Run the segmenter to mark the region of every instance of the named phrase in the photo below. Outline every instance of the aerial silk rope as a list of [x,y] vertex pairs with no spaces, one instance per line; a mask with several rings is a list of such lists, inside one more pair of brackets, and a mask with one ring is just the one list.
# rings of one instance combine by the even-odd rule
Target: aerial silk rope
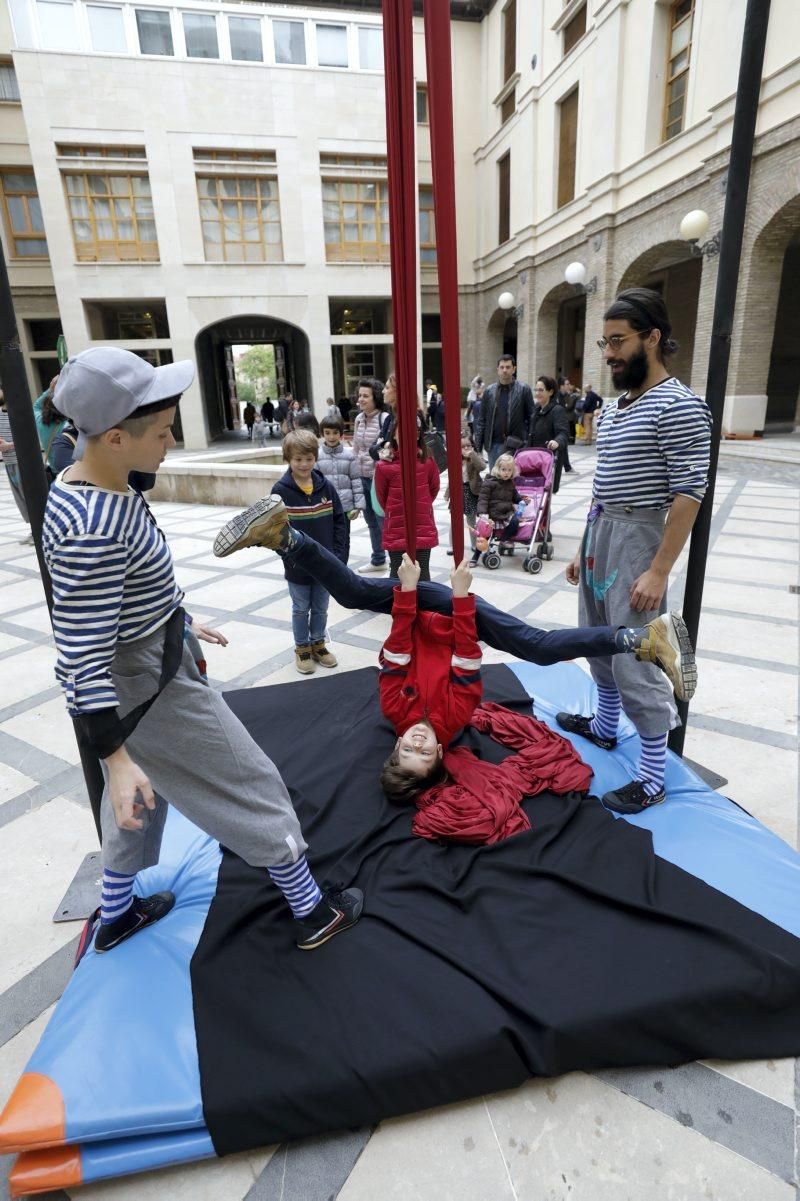
[[443,380],[452,543],[455,565],[460,562],[464,554],[462,464],[460,447],[461,409],[457,253],[451,50],[450,5],[442,0],[424,0],[424,14],[430,130],[441,329]]
[[406,550],[413,559],[416,550],[417,380],[417,243],[415,117],[415,87],[413,71],[413,0],[382,0],[383,18],[390,234],[390,250],[400,462],[404,502]]

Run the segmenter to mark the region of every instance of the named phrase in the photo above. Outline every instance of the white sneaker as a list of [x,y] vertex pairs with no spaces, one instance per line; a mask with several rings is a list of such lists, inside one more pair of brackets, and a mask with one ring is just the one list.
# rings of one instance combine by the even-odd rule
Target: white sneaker
[[360,574],[384,574],[386,570],[387,564],[374,564],[369,562],[357,568],[357,572]]

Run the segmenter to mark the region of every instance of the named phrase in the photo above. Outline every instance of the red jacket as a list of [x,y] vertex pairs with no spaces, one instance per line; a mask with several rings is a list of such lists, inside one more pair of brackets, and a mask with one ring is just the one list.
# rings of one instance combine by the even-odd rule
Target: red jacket
[[571,743],[534,717],[509,710],[498,704],[486,702],[476,709],[469,724],[499,743],[516,751],[498,765],[481,761],[471,750],[462,746],[446,751],[444,761],[448,779],[417,797],[417,811],[412,824],[412,833],[429,839],[474,844],[491,844],[529,830],[530,822],[520,803],[523,799],[547,789],[558,794],[588,791],[593,769],[584,763]]
[[457,732],[468,723],[481,700],[482,688],[480,671],[482,656],[476,633],[474,596],[453,597],[453,616],[427,611],[417,613],[417,593],[395,587],[392,612],[392,629],[381,651],[379,685],[381,710],[400,736],[421,719],[429,721],[443,747],[447,748]]
[[[376,466],[374,478],[377,499],[385,514],[383,534],[383,547],[389,551],[410,550],[406,546],[404,508],[405,501],[402,489],[401,467],[399,457],[391,460],[381,460]],[[430,458],[416,463],[416,496],[417,548],[428,549],[438,545],[439,540],[433,512],[433,503],[440,488],[440,474],[435,462]]]

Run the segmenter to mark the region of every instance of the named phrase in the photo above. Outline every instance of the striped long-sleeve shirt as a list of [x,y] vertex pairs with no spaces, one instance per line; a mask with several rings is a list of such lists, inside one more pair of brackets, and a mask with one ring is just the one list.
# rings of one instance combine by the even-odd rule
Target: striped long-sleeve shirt
[[676,495],[683,494],[701,502],[706,489],[710,456],[711,417],[706,403],[675,378],[671,377],[644,393],[627,407],[620,408],[620,399],[611,401],[603,408],[597,430],[597,462],[593,490],[594,499],[606,505],[659,509],[668,508]]
[[175,581],[171,554],[165,540],[141,497],[132,490],[122,493],[84,484],[66,485],[59,476],[50,490],[44,519],[43,548],[53,585],[53,623],[57,652],[56,675],[65,692],[69,711],[74,717],[117,707],[118,701],[110,671],[117,643],[141,639],[163,626],[184,596]]

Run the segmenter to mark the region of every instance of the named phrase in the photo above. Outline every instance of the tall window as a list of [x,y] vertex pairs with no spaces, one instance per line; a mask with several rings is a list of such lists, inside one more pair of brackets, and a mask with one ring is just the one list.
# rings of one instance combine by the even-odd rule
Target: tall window
[[691,49],[694,0],[677,0],[672,5],[670,12],[670,26],[666,80],[663,140],[668,140],[683,130]]
[[559,112],[559,122],[557,204],[559,208],[575,197],[579,89],[575,88],[558,106]]
[[172,56],[174,52],[171,28],[170,12],[145,9],[136,9],[135,13],[141,53],[166,56]]
[[17,79],[13,64],[7,61],[0,61],[0,102],[5,102],[20,103],[20,97]]
[[306,61],[305,40],[305,26],[303,22],[278,20],[272,22],[275,55],[275,61],[279,64],[305,65]]
[[435,265],[437,260],[433,188],[428,186],[420,186],[419,191],[419,226],[420,258],[421,264]]
[[346,26],[316,23],[317,61],[319,66],[348,67],[348,32]]
[[586,32],[587,11],[586,5],[583,5],[563,28],[563,53],[565,57]]
[[[159,254],[149,178],[145,170],[132,173],[130,159],[144,159],[144,149],[139,147],[57,146],[57,153],[62,161],[62,172],[77,261],[100,262],[108,261],[123,262],[159,261]],[[96,161],[96,166],[90,162],[80,168],[76,162],[63,163],[77,158]],[[117,159],[119,166],[112,166],[105,160]]]
[[429,124],[428,88],[423,85],[417,85],[416,90],[416,118],[417,124],[425,125]]
[[125,53],[127,49],[127,40],[123,20],[122,8],[105,5],[87,5],[87,10],[91,37],[92,47],[95,51]]
[[510,199],[511,177],[510,167],[511,159],[509,150],[498,162],[498,195],[499,199],[498,208],[499,219],[498,224],[498,243],[502,244],[510,239]]
[[3,216],[10,249],[13,257],[26,258],[46,258],[48,253],[40,204],[36,182],[32,171],[3,171],[0,175],[0,190],[2,194]]
[[261,34],[261,21],[257,18],[243,17],[228,15],[228,21],[232,59],[239,61],[263,61],[263,52]]
[[184,12],[183,17],[184,32],[187,56],[196,58],[215,59],[219,58],[218,42],[215,16],[211,14]]
[[503,12],[503,82],[507,81],[516,72],[516,0],[510,0]]
[[322,154],[321,158],[323,213],[327,261],[333,262],[389,262],[389,233],[388,188],[385,159],[331,154]]
[[40,44],[42,49],[61,51],[81,50],[82,42],[78,22],[77,7],[69,0],[36,0],[36,7],[40,31]]
[[369,27],[359,27],[358,33],[359,45],[359,65],[362,70],[373,70],[378,71],[383,70],[384,65],[383,50],[383,34],[381,28]]

